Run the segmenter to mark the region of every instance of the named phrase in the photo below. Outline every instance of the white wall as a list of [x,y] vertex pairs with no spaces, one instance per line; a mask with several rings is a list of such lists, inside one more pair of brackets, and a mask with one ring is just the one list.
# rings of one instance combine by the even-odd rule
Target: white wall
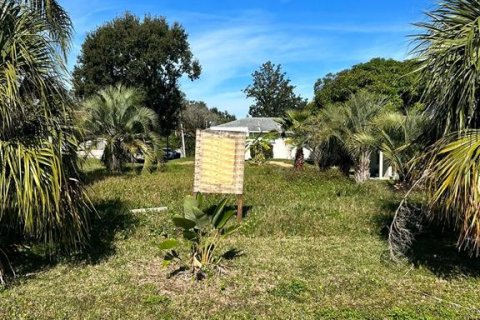
[[273,159],[292,159],[291,155],[292,151],[292,147],[289,145],[285,143],[285,139],[281,138],[277,138],[273,143]]
[[80,157],[84,157],[87,153],[88,149],[88,153],[87,158],[90,158],[101,159],[103,155],[106,144],[106,143],[105,139],[99,139],[96,141],[91,141],[91,140],[84,142],[80,144],[78,154]]
[[[295,158],[296,148],[289,144],[287,144],[285,138],[278,138],[272,142],[273,150],[273,159],[292,160]],[[304,154],[305,159],[307,159],[311,156],[311,151],[307,148],[303,148]],[[245,156],[245,160],[251,159],[251,155],[250,150],[246,150]]]

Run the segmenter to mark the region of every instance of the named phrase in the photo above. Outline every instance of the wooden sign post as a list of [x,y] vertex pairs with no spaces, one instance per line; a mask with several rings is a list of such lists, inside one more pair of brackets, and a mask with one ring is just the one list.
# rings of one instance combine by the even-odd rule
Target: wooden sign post
[[243,193],[245,154],[246,133],[240,132],[205,130],[197,130],[196,137],[195,167],[194,184],[194,193],[233,194],[237,195],[237,219],[241,221],[243,213]]

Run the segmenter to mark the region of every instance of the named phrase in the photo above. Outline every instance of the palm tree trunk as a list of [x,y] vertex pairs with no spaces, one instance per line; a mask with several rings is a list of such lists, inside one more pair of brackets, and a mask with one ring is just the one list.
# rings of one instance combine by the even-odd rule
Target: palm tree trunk
[[115,173],[119,173],[121,171],[122,165],[119,152],[120,152],[120,147],[118,146],[119,142],[116,141],[107,146],[110,150],[109,149],[109,154],[107,156],[107,165],[109,172]]
[[121,171],[121,164],[118,158],[115,154],[112,154],[111,159],[109,164],[110,166],[109,170],[112,172],[117,173]]
[[355,171],[354,175],[356,183],[362,183],[366,181],[370,178],[370,167],[371,151],[362,151],[359,156],[355,166]]
[[304,156],[303,147],[297,147],[295,155],[294,168],[296,170],[303,170],[304,166]]

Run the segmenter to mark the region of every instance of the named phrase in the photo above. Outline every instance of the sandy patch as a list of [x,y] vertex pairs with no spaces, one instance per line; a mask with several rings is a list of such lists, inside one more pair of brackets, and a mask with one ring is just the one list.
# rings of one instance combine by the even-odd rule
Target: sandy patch
[[194,163],[194,161],[184,161],[186,162],[182,162],[174,163],[177,165],[193,165]]
[[274,165],[286,168],[292,168],[293,166],[293,164],[289,163],[279,162],[273,161],[269,161],[268,164],[273,165]]

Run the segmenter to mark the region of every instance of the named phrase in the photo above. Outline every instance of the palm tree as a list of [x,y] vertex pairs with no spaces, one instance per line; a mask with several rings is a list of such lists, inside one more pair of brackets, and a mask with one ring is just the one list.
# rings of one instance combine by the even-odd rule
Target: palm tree
[[10,1],[2,1],[0,7],[0,88],[0,235],[17,235],[22,238],[37,240],[70,248],[75,248],[85,240],[88,234],[88,218],[91,207],[78,178],[78,170],[76,154],[77,145],[71,120],[71,105],[62,76],[65,72],[64,61],[57,53],[57,42],[48,33],[51,27],[41,14]]
[[144,169],[148,169],[159,153],[160,147],[160,137],[152,130],[157,126],[158,120],[156,113],[152,110],[142,106],[143,97],[138,90],[118,85],[116,86],[110,86],[102,90],[96,95],[86,100],[83,104],[83,108],[84,118],[81,126],[85,129],[87,137],[95,139],[104,139],[106,143],[105,150],[102,159],[108,170],[112,172],[116,172],[120,171],[124,162],[131,160],[140,152],[145,158],[145,164]]
[[387,113],[383,116],[377,119],[377,124],[381,137],[379,148],[383,152],[385,157],[393,168],[395,173],[398,174],[398,182],[407,184],[411,182],[416,157],[418,156],[423,148],[423,145],[419,139],[427,125],[428,120],[426,115],[413,108],[404,115],[399,113]]
[[300,110],[294,109],[286,112],[284,116],[279,122],[288,137],[287,142],[295,146],[296,149],[294,163],[294,168],[297,170],[302,170],[304,166],[304,153],[303,149],[307,146],[311,138],[308,130],[307,129],[307,121],[311,115],[311,113],[308,109]]
[[480,62],[479,58],[480,46],[480,0],[446,0],[437,8],[428,14],[429,21],[417,25],[425,30],[416,37],[418,45],[416,51],[421,64],[420,71],[426,86],[424,97],[428,115],[432,118],[432,129],[429,133],[432,140],[440,138],[426,155],[420,159],[419,163],[426,163],[423,169],[427,180],[429,205],[428,216],[432,219],[452,225],[460,232],[458,246],[469,250],[478,256],[480,252],[480,218],[478,214],[480,206],[480,160],[479,156],[480,126]]
[[348,101],[340,105],[331,104],[321,110],[314,121],[315,125],[311,127],[313,138],[318,145],[323,144],[335,138],[339,142],[338,146],[344,150],[338,151],[347,153],[352,160],[354,167],[354,176],[357,183],[362,183],[369,179],[370,175],[370,164],[372,152],[377,150],[381,138],[379,133],[378,126],[379,119],[385,116],[388,111],[386,107],[388,103],[386,97],[361,90],[351,96]]

